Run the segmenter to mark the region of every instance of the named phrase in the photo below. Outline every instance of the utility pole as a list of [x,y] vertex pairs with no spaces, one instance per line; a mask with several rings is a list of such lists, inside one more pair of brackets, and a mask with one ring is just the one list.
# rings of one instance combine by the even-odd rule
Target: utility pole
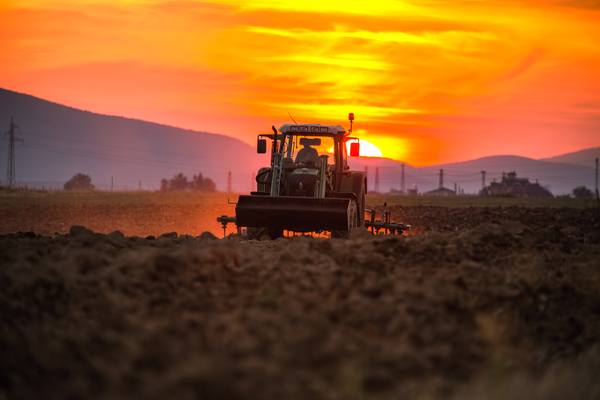
[[379,187],[379,171],[378,167],[376,167],[375,182],[375,186],[374,191],[377,193],[379,193],[380,188]]
[[113,178],[111,175],[111,182],[110,191],[113,192]]
[[139,191],[141,191],[141,179],[139,182]]
[[403,164],[402,163],[401,170],[401,193],[404,194],[405,194],[405,173],[404,169],[405,165]]
[[439,184],[439,189],[442,189],[443,187],[443,169],[440,169]]
[[458,194],[458,190],[457,183],[454,183],[454,190],[455,194]]
[[231,193],[232,192],[231,181],[231,171],[229,171],[228,174],[228,184],[227,189],[228,193]]
[[600,196],[598,196],[598,160],[596,157],[596,198],[599,202],[600,200]]
[[12,116],[11,118],[10,131],[5,133],[5,137],[7,134],[9,137],[8,155],[7,178],[7,182],[8,188],[12,188],[16,184],[15,179],[16,172],[15,169],[15,142],[23,142],[22,139],[15,138],[15,130],[19,130],[18,126],[14,124]]
[[482,170],[481,172],[482,176],[482,194],[485,189],[485,179],[486,171]]
[[364,169],[366,178],[367,186],[365,189],[368,193],[368,181],[369,183],[368,174],[368,166],[365,166]]

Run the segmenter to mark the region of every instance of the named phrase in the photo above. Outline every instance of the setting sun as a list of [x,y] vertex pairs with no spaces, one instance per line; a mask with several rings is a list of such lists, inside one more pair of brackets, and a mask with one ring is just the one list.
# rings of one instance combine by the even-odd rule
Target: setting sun
[[[365,140],[360,139],[360,157],[382,157],[382,152],[378,147],[371,143]],[[346,142],[348,155],[350,153],[350,146],[351,142]]]
[[[381,150],[373,144],[363,139],[360,139],[360,157],[383,157]],[[350,141],[346,143],[347,150],[347,154],[350,155],[350,145],[355,141]],[[333,153],[333,147],[329,148],[329,153]]]

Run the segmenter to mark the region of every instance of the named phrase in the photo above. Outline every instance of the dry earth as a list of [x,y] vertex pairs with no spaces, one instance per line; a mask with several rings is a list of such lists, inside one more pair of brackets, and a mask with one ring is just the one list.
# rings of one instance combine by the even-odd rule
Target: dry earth
[[[116,225],[98,225],[111,210],[96,213],[98,221],[86,215],[86,223],[104,234],[75,225],[65,234],[40,237],[36,220],[23,215],[16,221],[33,232],[15,233],[14,218],[0,224],[0,308],[0,399],[306,399],[504,398],[583,399],[600,398],[600,237],[600,213],[597,209],[396,207],[391,208],[397,220],[411,224],[416,235],[374,237],[361,230],[347,240],[299,237],[257,242],[233,236],[223,239],[184,228],[187,221],[175,220],[172,213],[159,217],[170,221],[169,229],[196,236],[170,234],[159,238],[125,237]],[[46,209],[43,232],[54,232],[60,220]],[[147,233],[136,225],[134,213],[127,228],[139,235]]]

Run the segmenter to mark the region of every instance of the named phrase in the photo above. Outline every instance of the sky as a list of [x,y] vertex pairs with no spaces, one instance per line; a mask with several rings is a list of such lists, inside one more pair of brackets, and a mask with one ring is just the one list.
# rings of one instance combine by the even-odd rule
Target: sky
[[348,126],[347,115],[354,112],[354,135],[378,146],[383,156],[418,166],[464,161],[492,155],[518,155],[537,159],[600,146],[600,0],[458,0],[454,1],[344,0],[218,0],[214,1],[90,0],[1,0],[0,11],[0,87],[92,112],[141,119],[184,128],[228,135],[255,145],[257,134],[270,132],[270,127],[291,122],[290,115],[299,123],[317,123]]

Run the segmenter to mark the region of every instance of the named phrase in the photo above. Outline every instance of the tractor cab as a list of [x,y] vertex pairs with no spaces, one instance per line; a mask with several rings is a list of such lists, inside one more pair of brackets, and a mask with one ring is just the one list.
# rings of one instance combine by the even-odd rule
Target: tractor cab
[[271,195],[272,181],[273,175],[278,176],[282,185],[275,185],[278,190],[276,196],[327,197],[336,189],[336,184],[340,181],[337,172],[348,170],[347,155],[345,143],[348,139],[348,133],[343,127],[317,124],[284,124],[278,131],[273,127],[273,134],[262,134],[258,136],[257,153],[267,153],[267,140],[271,141],[271,166],[263,168],[257,174],[257,185],[258,193],[263,193]]

